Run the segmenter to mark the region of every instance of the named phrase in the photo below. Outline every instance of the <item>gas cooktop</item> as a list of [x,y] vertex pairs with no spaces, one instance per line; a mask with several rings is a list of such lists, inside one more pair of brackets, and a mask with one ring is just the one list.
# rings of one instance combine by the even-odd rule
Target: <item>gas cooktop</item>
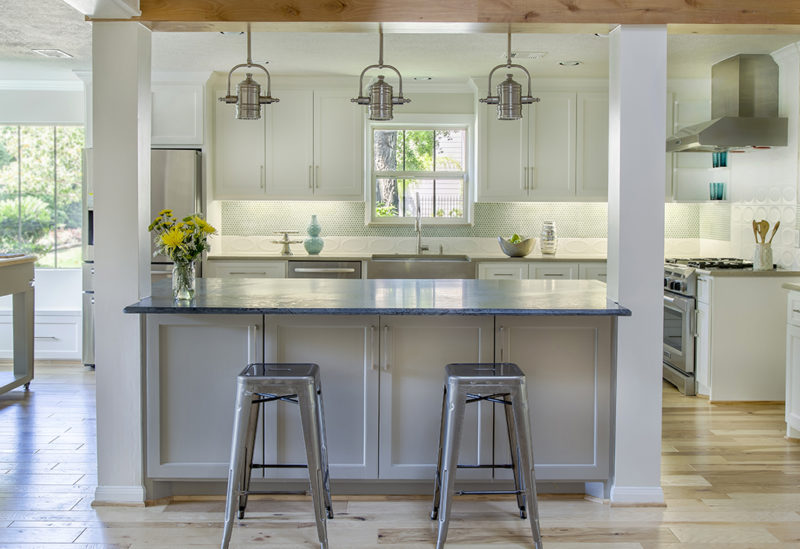
[[668,258],[664,261],[669,264],[674,264],[703,269],[752,269],[753,262],[737,258]]

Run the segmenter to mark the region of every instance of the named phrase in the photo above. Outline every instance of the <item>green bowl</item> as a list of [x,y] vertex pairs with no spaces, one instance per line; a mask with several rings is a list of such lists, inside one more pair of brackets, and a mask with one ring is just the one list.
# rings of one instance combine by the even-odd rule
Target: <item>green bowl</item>
[[498,237],[498,241],[501,249],[505,254],[511,257],[523,257],[527,255],[532,251],[536,241],[536,238],[527,238],[517,243],[513,243],[507,240],[502,237]]

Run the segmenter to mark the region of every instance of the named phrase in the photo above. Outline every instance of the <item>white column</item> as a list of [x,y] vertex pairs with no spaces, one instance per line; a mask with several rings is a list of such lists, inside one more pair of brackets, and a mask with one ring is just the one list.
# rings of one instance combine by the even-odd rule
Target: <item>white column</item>
[[615,503],[662,503],[663,494],[660,484],[663,291],[665,142],[666,138],[666,26],[620,26],[610,33],[609,57],[609,172],[608,213],[608,297],[631,309],[634,316],[619,319],[617,338],[616,422],[614,469],[610,500]]
[[142,357],[140,319],[137,315],[124,315],[123,308],[149,293],[149,236],[146,230],[149,214],[150,144],[150,111],[151,37],[148,29],[134,22],[94,22],[93,27],[93,112],[95,236],[96,358],[98,485],[95,496],[96,502],[142,503],[144,499],[142,420]]

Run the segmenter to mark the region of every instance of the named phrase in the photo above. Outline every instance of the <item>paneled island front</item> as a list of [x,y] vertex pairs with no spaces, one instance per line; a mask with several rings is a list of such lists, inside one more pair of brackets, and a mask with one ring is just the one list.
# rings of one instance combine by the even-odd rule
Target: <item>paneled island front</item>
[[[315,362],[321,369],[333,491],[354,493],[427,493],[432,485],[436,457],[444,368],[449,362],[517,362],[528,378],[536,473],[541,484],[556,483],[569,490],[582,489],[585,483],[603,483],[606,493],[612,473],[614,342],[617,316],[629,316],[631,311],[607,299],[605,283],[587,280],[373,280],[275,279],[199,279],[196,297],[190,302],[173,302],[167,282],[154,284],[154,295],[125,308],[126,313],[142,314],[146,349],[144,411],[145,491],[148,500],[174,495],[223,493],[229,456],[237,374],[250,362]],[[503,412],[484,402],[467,408],[460,463],[476,464],[509,463]],[[261,419],[255,459],[275,463],[304,463],[305,455],[297,408],[283,403],[270,403]],[[460,469],[458,479],[473,486],[493,485],[511,478],[508,470]],[[254,480],[262,484],[304,485],[305,470],[277,468]]]

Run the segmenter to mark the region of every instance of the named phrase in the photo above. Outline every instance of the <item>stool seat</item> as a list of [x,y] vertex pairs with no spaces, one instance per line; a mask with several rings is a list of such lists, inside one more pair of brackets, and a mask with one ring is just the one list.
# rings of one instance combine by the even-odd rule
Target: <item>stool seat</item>
[[436,549],[443,549],[447,536],[452,497],[455,493],[455,474],[458,467],[458,453],[466,404],[485,401],[503,405],[511,453],[511,464],[465,466],[488,468],[509,468],[513,470],[515,489],[473,492],[462,491],[458,494],[478,493],[483,494],[512,494],[516,496],[521,518],[529,518],[535,549],[543,549],[539,521],[526,381],[524,373],[515,363],[450,363],[445,368],[445,381],[443,394],[438,456],[431,519],[439,521]]
[[[221,548],[227,549],[231,539],[234,516],[238,507],[239,519],[243,518],[249,495],[279,492],[258,492],[249,490],[252,469],[296,467],[307,467],[319,541],[322,549],[328,548],[326,518],[333,518],[320,374],[318,365],[311,363],[254,363],[249,365],[237,376],[236,400],[223,536]],[[259,410],[266,402],[288,402],[299,406],[307,459],[307,465],[269,464],[254,464],[253,459]]]

